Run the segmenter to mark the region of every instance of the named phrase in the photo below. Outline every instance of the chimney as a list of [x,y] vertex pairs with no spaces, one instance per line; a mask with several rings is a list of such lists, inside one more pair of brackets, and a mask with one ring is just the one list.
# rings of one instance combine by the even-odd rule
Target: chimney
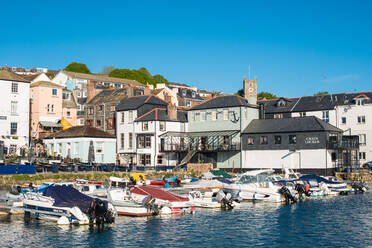
[[255,76],[254,80],[251,80],[244,78],[243,81],[244,97],[248,100],[248,103],[255,105],[257,104],[257,80]]
[[89,80],[87,86],[87,102],[91,100],[95,95],[96,91],[95,93],[95,87],[94,82],[93,80]]
[[153,86],[147,83],[144,89],[144,95],[150,95],[151,93],[152,88],[153,90]]
[[170,120],[177,120],[177,109],[176,105],[169,103],[168,106],[168,116]]

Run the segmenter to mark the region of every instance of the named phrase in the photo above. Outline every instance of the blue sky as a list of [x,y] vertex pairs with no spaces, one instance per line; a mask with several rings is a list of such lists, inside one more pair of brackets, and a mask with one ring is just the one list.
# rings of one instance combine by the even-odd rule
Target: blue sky
[[161,74],[171,81],[187,83],[203,89],[216,90],[233,93],[242,87],[242,78],[248,75],[249,64],[251,69],[251,77],[257,76],[259,91],[268,91],[280,96],[292,97],[312,94],[321,91],[337,92],[370,91],[372,75],[372,1],[344,1],[340,0],[328,1],[263,1],[191,1],[164,1],[160,0],[154,1],[49,1],[5,1],[1,6],[0,66],[47,67],[60,70],[73,61],[86,63],[92,72],[100,72],[104,66],[114,66],[118,68],[136,68],[145,67],[153,74]]

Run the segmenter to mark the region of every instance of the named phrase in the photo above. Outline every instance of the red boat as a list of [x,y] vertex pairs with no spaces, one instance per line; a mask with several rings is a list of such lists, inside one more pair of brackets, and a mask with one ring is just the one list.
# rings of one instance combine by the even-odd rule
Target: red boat
[[149,195],[156,199],[157,203],[157,204],[165,206],[170,208],[170,213],[192,212],[195,211],[195,207],[191,204],[189,199],[184,197],[178,196],[174,194],[154,186],[139,186],[141,187],[134,188],[131,192],[132,197],[142,201],[145,197]]

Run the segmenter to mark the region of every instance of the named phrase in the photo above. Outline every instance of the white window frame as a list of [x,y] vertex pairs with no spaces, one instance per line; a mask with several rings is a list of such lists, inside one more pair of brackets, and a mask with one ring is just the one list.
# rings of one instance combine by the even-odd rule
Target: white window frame
[[120,149],[124,149],[125,135],[126,134],[122,133],[120,135]]
[[12,82],[11,87],[11,93],[15,94],[20,92],[19,91],[18,83],[14,82]]
[[52,91],[52,96],[57,96],[58,94],[58,90],[55,88],[53,88]]
[[364,115],[362,116],[358,116],[357,118],[358,124],[365,124],[366,123],[366,119]]
[[129,133],[128,142],[128,149],[132,149],[133,147],[133,133]]
[[330,121],[329,115],[329,111],[327,109],[326,111],[322,111],[322,120],[327,123],[331,122]]
[[104,142],[102,141],[98,142],[96,142],[96,154],[104,154],[104,145],[103,147]]
[[166,131],[166,122],[164,121],[160,121],[159,124],[159,130],[162,131]]
[[223,109],[223,120],[225,120],[225,121],[229,119],[229,110],[227,109]]
[[16,101],[11,101],[11,114],[12,116],[16,116],[18,115],[17,110],[17,106],[18,102]]
[[147,122],[142,122],[142,131],[148,131],[149,129],[149,122],[145,121]]
[[131,109],[128,114],[129,114],[128,120],[128,124],[133,123],[133,112]]

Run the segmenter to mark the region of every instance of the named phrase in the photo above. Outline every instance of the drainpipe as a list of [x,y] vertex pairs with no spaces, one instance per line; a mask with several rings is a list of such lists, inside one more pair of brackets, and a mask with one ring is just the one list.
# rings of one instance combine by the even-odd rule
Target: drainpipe
[[240,107],[240,130],[239,135],[240,135],[239,139],[240,143],[240,167],[242,170],[242,144],[241,139],[242,119],[242,107]]
[[103,117],[104,125],[104,130],[106,133],[106,110],[105,103],[103,103],[104,119]]
[[154,121],[154,130],[155,128],[154,135],[155,148],[154,157],[154,166],[156,172],[156,162],[157,146],[157,140],[156,129],[157,131],[156,125],[156,121]]

